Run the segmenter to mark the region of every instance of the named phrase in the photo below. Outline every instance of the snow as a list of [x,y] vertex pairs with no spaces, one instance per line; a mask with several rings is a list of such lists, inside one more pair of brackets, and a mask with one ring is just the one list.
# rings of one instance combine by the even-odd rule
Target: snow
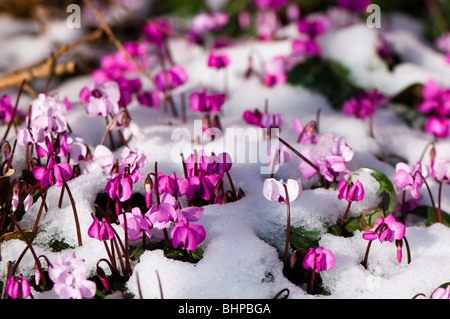
[[[321,273],[324,286],[331,296],[308,295],[304,287],[296,286],[283,276],[280,256],[283,250],[286,221],[285,206],[267,201],[262,194],[262,185],[267,175],[260,174],[261,163],[234,163],[231,172],[235,185],[244,189],[245,197],[234,203],[206,206],[201,222],[208,233],[203,244],[204,256],[196,265],[166,258],[161,250],[146,251],[134,265],[134,271],[125,288],[138,297],[138,281],[144,298],[159,298],[162,292],[164,298],[254,298],[269,299],[285,288],[289,289],[291,298],[307,299],[350,298],[411,298],[420,293],[430,295],[437,286],[450,280],[450,271],[445,267],[450,261],[450,229],[438,223],[430,227],[413,225],[407,227],[406,235],[412,251],[412,263],[408,265],[405,258],[398,264],[394,244],[374,242],[370,252],[368,270],[361,265],[367,243],[358,231],[351,237],[345,238],[326,233],[327,226],[339,222],[347,203],[337,200],[337,190],[320,188],[308,189],[315,181],[305,180],[297,167],[301,161],[295,157],[275,174],[278,179],[301,178],[305,188],[302,197],[291,205],[291,225],[322,232],[320,245],[334,252],[337,266]],[[342,136],[356,154],[348,166],[351,171],[366,166],[381,171],[393,181],[394,167],[378,159],[376,155],[395,154],[411,162],[417,161],[431,137],[410,128],[391,112],[382,109],[374,119],[375,141],[369,137],[367,123],[334,111],[322,95],[298,86],[285,85],[266,88],[254,79],[244,80],[242,76],[246,69],[248,55],[254,53],[265,61],[277,56],[290,54],[290,40],[271,43],[250,41],[224,49],[232,61],[228,72],[230,96],[227,100],[221,120],[224,128],[247,127],[242,120],[243,110],[263,107],[267,98],[270,112],[281,112],[286,118],[281,134],[287,140],[295,140],[296,135],[292,127],[293,118],[300,118],[303,124],[314,118],[317,110],[321,109],[321,132]],[[413,83],[423,83],[431,78],[448,85],[448,70],[442,56],[418,39],[414,23],[401,16],[387,35],[407,61],[390,73],[375,55],[376,31],[359,24],[328,32],[320,41],[324,57],[331,58],[348,67],[354,80],[366,88],[376,88],[390,97]],[[94,274],[97,260],[107,257],[102,243],[87,236],[96,194],[103,191],[107,179],[100,171],[82,175],[68,183],[76,202],[84,245],[78,248],[71,204],[66,196],[61,208],[56,207],[61,189],[51,188],[48,194],[49,209],[41,218],[39,232],[34,243],[37,253],[55,261],[56,253],[43,245],[51,239],[60,239],[75,247],[60,252],[65,256],[73,252],[85,261],[90,274]],[[129,108],[131,116],[143,129],[146,138],[130,140],[130,146],[144,151],[150,162],[141,172],[150,172],[156,160],[161,172],[182,174],[181,162],[172,152],[181,142],[172,135],[174,129],[182,127],[194,132],[194,121],[202,118],[188,111],[188,124],[159,111],[141,107],[136,103]],[[186,93],[206,87],[214,92],[223,89],[223,72],[206,68],[206,52],[179,39],[169,42],[175,60],[186,68],[190,81],[183,89]],[[104,131],[104,119],[89,117],[78,99],[79,90],[90,82],[90,78],[84,76],[68,80],[53,90],[61,97],[69,96],[73,108],[68,114],[68,122],[93,150],[100,141]],[[1,51],[0,60],[17,67],[46,56],[51,43],[62,41],[61,33],[51,31],[33,42],[27,36],[10,43],[9,51]],[[371,176],[362,174],[359,178],[364,185],[366,196],[362,202],[353,204],[349,216],[360,216],[364,210],[378,204],[378,184]],[[10,240],[1,243],[0,278],[7,262],[16,259],[25,246],[24,241]],[[17,272],[30,279],[34,273],[34,260],[28,251]],[[40,204],[39,199],[20,223],[23,228],[32,229]],[[237,155],[258,147],[259,139],[234,145]],[[449,189],[444,185],[443,210],[450,210]],[[437,152],[448,157],[448,141],[437,144]],[[42,293],[33,292],[35,298],[57,298],[53,291]],[[15,160],[18,168],[24,159],[23,152],[19,147]],[[220,137],[214,143],[218,150],[229,145]],[[421,203],[430,204],[424,189]],[[8,24],[7,17],[0,17],[0,25]],[[133,191],[140,192],[144,190],[141,182]],[[32,45],[33,53],[20,49]],[[123,236],[122,228],[116,224],[115,230]],[[12,59],[11,50],[21,55]],[[436,191],[437,185],[431,183],[432,190]],[[162,287],[160,292],[158,276]]]

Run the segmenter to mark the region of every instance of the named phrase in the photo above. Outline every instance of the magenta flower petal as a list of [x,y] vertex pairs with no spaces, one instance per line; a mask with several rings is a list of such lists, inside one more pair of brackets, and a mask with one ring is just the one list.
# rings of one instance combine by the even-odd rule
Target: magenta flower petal
[[363,239],[371,241],[377,239],[378,236],[376,232],[372,231],[365,231],[362,236],[363,238]]
[[302,264],[305,269],[314,269],[318,273],[323,270],[328,270],[332,269],[335,265],[335,257],[331,251],[322,247],[319,247],[316,249],[309,248],[308,252],[305,256]]
[[191,207],[186,207],[180,210],[179,214],[178,214],[180,219],[184,219],[186,221],[194,222],[200,220],[201,217],[204,210],[204,208],[203,207],[199,207],[193,206]]
[[190,225],[186,223],[181,219],[171,230],[172,243],[175,248],[179,247],[183,249],[189,250],[193,250],[197,249],[198,245],[205,239],[206,233],[204,227],[200,225]]
[[92,238],[99,239],[100,237],[99,231],[100,227],[100,223],[98,219],[96,218],[95,218],[92,223],[88,230],[88,235]]

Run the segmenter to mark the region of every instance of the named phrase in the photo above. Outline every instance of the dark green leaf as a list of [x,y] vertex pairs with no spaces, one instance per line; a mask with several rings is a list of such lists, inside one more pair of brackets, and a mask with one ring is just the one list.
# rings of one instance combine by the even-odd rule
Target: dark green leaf
[[50,243],[49,245],[52,250],[52,251],[57,252],[63,251],[63,250],[75,248],[65,242],[64,243],[64,239],[60,240],[53,239]]
[[[425,219],[425,224],[426,226],[430,226],[433,224],[437,223],[437,221],[436,214],[433,207],[429,206],[419,206],[414,210],[410,212]],[[442,225],[443,224],[447,226],[450,227],[450,215],[446,212],[441,210],[442,221]]]
[[198,247],[197,249],[192,251],[191,254],[192,252],[192,257],[197,260],[199,260],[203,258],[203,256],[204,252],[202,247]]
[[333,107],[339,110],[344,102],[357,94],[362,91],[353,84],[349,77],[349,71],[342,65],[335,61],[327,60],[317,57],[312,57],[294,67],[288,74],[287,80],[290,84],[302,86],[325,96]]
[[134,260],[139,260],[140,256],[144,253],[146,249],[141,245],[137,246],[136,247],[130,246],[130,253],[129,257]]
[[305,254],[309,248],[318,248],[318,243],[321,237],[321,233],[317,230],[307,230],[302,227],[291,227],[290,240],[291,245],[296,249],[298,249]]

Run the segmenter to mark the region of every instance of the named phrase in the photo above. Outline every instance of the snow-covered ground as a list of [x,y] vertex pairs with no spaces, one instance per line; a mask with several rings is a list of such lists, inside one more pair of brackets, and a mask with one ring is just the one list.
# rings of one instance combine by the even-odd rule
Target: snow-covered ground
[[[440,223],[427,227],[412,217],[406,221],[406,234],[411,250],[412,262],[408,265],[405,258],[398,264],[395,244],[373,242],[367,270],[361,264],[367,244],[359,230],[348,239],[328,233],[327,226],[338,223],[346,207],[346,203],[337,199],[338,190],[311,187],[314,181],[306,180],[298,168],[301,160],[294,155],[274,176],[278,179],[302,179],[305,190],[300,198],[291,204],[291,226],[321,231],[320,246],[332,251],[337,261],[332,270],[321,272],[324,287],[330,296],[307,294],[305,286],[296,286],[282,274],[283,264],[280,257],[284,248],[286,220],[286,207],[265,199],[262,192],[264,180],[269,176],[259,173],[263,163],[235,162],[230,172],[234,182],[246,195],[234,203],[206,206],[200,222],[206,230],[206,239],[201,245],[204,251],[203,258],[196,264],[165,258],[162,250],[146,251],[133,266],[133,274],[125,287],[138,297],[138,281],[144,298],[160,298],[158,275],[165,298],[271,298],[286,287],[290,292],[289,298],[327,299],[332,298],[411,298],[420,293],[428,296],[440,285],[450,280],[450,271],[446,266],[450,261],[450,229]],[[412,129],[391,111],[380,108],[374,119],[375,140],[370,137],[367,122],[343,114],[332,108],[324,96],[301,87],[287,84],[268,88],[255,78],[244,79],[249,53],[256,52],[266,61],[280,55],[289,55],[291,48],[291,39],[272,42],[247,41],[223,49],[232,61],[228,69],[229,93],[220,118],[223,128],[250,128],[241,118],[245,110],[257,108],[262,110],[267,99],[270,112],[280,112],[285,117],[280,136],[294,144],[297,136],[293,129],[293,118],[299,118],[303,124],[315,118],[317,110],[321,109],[320,132],[342,136],[355,153],[347,167],[350,172],[362,167],[373,168],[383,173],[393,182],[395,167],[378,159],[382,155],[395,155],[414,164],[431,138],[428,134]],[[320,39],[323,56],[337,61],[349,69],[353,80],[364,88],[375,88],[390,97],[414,83],[424,83],[432,78],[443,86],[450,85],[448,76],[450,69],[443,56],[421,38],[416,22],[402,16],[394,16],[389,20],[391,28],[386,35],[404,61],[391,73],[376,54],[377,29],[370,29],[363,23],[329,30]],[[44,245],[52,238],[61,239],[75,247],[61,251],[63,257],[75,252],[77,257],[84,259],[89,273],[94,275],[97,261],[107,257],[103,243],[86,235],[91,224],[96,194],[101,193],[106,185],[106,175],[101,172],[85,173],[69,182],[78,210],[84,246],[78,247],[71,204],[66,197],[60,210],[57,206],[60,188],[50,188],[47,199],[49,209],[40,220],[40,231],[33,243],[37,255],[44,255],[55,261],[57,253]],[[153,170],[156,160],[159,171],[169,175],[174,171],[180,176],[183,172],[180,160],[172,155],[181,144],[178,135],[172,136],[175,128],[187,128],[195,140],[194,120],[201,120],[201,116],[188,110],[188,120],[186,124],[158,110],[142,107],[135,101],[129,107],[130,115],[141,127],[145,135],[143,139],[131,138],[129,146],[143,151],[148,159],[148,165],[140,170],[145,174]],[[182,89],[186,94],[206,87],[210,90],[222,91],[224,73],[206,66],[208,52],[183,40],[173,38],[169,44],[175,61],[185,67],[190,80]],[[105,129],[104,119],[89,116],[79,98],[80,89],[91,82],[89,75],[67,80],[49,93],[57,92],[61,98],[67,96],[73,105],[66,117],[73,131],[80,135],[92,150],[99,144]],[[50,32],[31,43],[25,37],[7,41],[9,50],[2,50],[0,61],[30,61],[47,56],[50,43],[57,43],[62,37]],[[372,177],[362,174],[360,179],[364,186],[366,196],[363,201],[353,204],[349,216],[356,217],[379,202],[378,184]],[[9,240],[1,243],[0,275],[2,279],[7,262],[16,260],[27,244],[22,240]],[[30,279],[34,274],[34,259],[28,251],[17,272]],[[38,199],[20,223],[23,228],[32,229],[40,204]],[[237,143],[235,155],[257,149],[259,138],[245,143]],[[444,139],[435,146],[439,157],[450,158],[449,141]],[[444,211],[450,211],[450,188],[444,184],[441,206]],[[14,161],[15,167],[23,167],[24,149],[18,146]],[[216,154],[231,144],[218,137],[214,142]],[[59,298],[53,290],[43,293],[33,292],[35,298]],[[419,203],[429,207],[431,201],[422,187],[423,197]],[[145,185],[141,182],[132,190],[143,194]],[[430,179],[430,189],[436,194],[438,185]],[[123,229],[118,225],[112,225],[122,237]],[[18,48],[33,46],[33,53]],[[9,24],[7,17],[0,17],[0,23]],[[72,31],[59,27],[69,38]],[[295,144],[298,151],[308,146]],[[12,142],[15,137],[11,134],[8,140]],[[423,162],[430,161],[427,153]],[[144,85],[151,85],[142,78]],[[120,157],[120,149],[114,153]],[[27,97],[21,102],[26,105]],[[192,145],[187,141],[182,145]]]

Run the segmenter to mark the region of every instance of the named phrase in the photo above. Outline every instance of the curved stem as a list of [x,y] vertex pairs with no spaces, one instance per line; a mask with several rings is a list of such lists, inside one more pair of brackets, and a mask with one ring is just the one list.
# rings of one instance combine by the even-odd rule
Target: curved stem
[[343,227],[344,224],[350,209],[352,201],[349,201],[345,212],[342,218],[340,223],[340,227]]
[[439,180],[438,198],[438,222],[441,223],[442,223],[442,219],[441,202],[442,185],[442,184],[441,180],[440,182]]
[[411,254],[409,244],[406,238],[407,237],[403,237],[403,240],[406,246],[407,255],[408,263],[409,265],[411,262]]
[[66,190],[70,200],[74,216],[76,229],[77,232],[78,246],[82,246],[82,242],[81,233],[76,206],[71,192],[64,178],[62,178],[63,184],[63,186]]
[[4,135],[2,139],[2,142],[5,141],[10,130],[11,126],[14,122],[14,118],[16,114],[18,106],[18,103],[24,87],[26,80],[24,79],[21,84],[16,101],[12,116],[11,121],[8,122],[8,125]]
[[[31,244],[31,243],[17,222],[15,216],[11,216],[11,218],[13,222],[21,234],[32,254],[39,271],[41,275],[41,277],[43,281],[44,288],[47,292],[48,288],[48,287],[40,261],[35,252]],[[15,263],[13,275],[17,267],[18,263],[17,265]]]
[[372,241],[371,239],[368,243],[366,250],[364,259],[363,264],[364,268],[368,269],[367,268],[367,263],[370,247],[372,243]]
[[435,204],[434,199],[431,192],[430,188],[426,180],[421,172],[417,171],[416,171],[414,175],[417,174],[419,174],[423,180],[426,186],[430,199],[432,206],[434,210],[436,219],[439,220],[439,216],[438,211]]
[[290,239],[290,205],[288,192],[287,187],[284,183],[283,185],[284,189],[285,189],[286,197],[287,217],[287,222],[286,237],[284,255],[283,259],[284,263],[284,270],[285,270],[289,267],[288,262],[289,264],[288,254]]
[[[35,233],[37,232],[39,222],[44,206],[45,206],[48,189],[48,184],[45,188],[44,193],[43,191],[41,205],[38,212],[32,231]],[[40,186],[39,189],[41,189]]]

